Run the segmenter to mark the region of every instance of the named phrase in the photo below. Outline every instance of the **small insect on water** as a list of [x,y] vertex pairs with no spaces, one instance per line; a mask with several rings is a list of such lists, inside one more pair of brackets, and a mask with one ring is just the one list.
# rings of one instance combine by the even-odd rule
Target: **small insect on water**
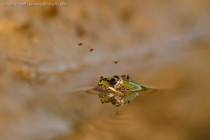
[[116,60],[118,61],[114,61],[112,62],[116,64],[121,60]]
[[130,103],[134,98],[138,96],[140,92],[147,92],[154,91],[153,89],[147,88],[138,84],[139,83],[134,82],[129,75],[123,75],[119,76],[115,75],[112,77],[107,77],[105,78],[101,76],[97,87],[94,89],[96,90],[100,89],[101,90],[98,95],[102,103],[109,103],[109,102],[118,107],[123,105],[127,103],[130,104]]
[[95,49],[89,47],[87,48],[89,48],[89,52],[91,52]]
[[84,45],[82,43],[78,43],[78,46]]

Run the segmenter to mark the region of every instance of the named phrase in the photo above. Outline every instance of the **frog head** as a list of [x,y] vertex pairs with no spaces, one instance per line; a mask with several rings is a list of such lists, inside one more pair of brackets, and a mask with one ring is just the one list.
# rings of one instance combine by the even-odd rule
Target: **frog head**
[[131,81],[131,79],[129,75],[125,75],[119,76],[115,75],[112,77],[107,77],[105,78],[101,76],[100,79],[99,84],[98,82],[98,87],[104,89],[102,90],[114,91],[112,92],[121,91],[129,90],[129,88],[125,86],[124,85],[125,82],[127,81]]
[[105,78],[101,76],[98,84],[98,88],[102,89],[105,92],[101,92],[99,95],[99,97],[102,103],[106,103],[110,102],[114,105],[116,106],[120,106],[125,103],[124,102],[123,97],[127,96],[126,95],[123,91],[127,90],[125,86],[123,86],[123,84],[125,80],[130,80],[130,77],[128,76],[123,75],[121,76],[114,75],[113,77],[107,77]]

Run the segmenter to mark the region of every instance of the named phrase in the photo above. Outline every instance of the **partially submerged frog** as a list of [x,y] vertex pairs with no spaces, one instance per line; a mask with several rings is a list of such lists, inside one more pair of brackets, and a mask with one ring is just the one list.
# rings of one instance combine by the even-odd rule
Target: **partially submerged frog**
[[139,94],[139,92],[147,92],[154,91],[153,89],[147,88],[136,83],[137,82],[132,81],[131,77],[128,75],[123,75],[119,76],[115,75],[113,77],[109,77],[105,78],[101,76],[98,85],[98,86],[94,89],[101,92],[98,94],[100,99],[102,103],[107,103],[111,102],[114,105],[118,107],[123,105],[124,104],[129,103],[131,102],[133,98],[137,97]]

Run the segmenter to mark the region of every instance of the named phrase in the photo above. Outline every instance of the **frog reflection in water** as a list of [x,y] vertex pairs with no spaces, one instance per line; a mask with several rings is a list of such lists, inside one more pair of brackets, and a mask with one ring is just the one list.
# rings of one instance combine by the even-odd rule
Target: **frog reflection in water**
[[95,88],[100,89],[102,89],[102,92],[99,93],[99,97],[102,103],[108,103],[110,102],[114,105],[118,107],[123,105],[124,104],[128,103],[129,104],[132,100],[134,98],[138,96],[139,94],[139,92],[146,92],[155,91],[152,89],[150,89],[142,86],[132,81],[131,77],[128,75],[123,75],[119,76],[115,75],[113,77],[103,78],[105,77],[100,77],[100,80],[97,87]]

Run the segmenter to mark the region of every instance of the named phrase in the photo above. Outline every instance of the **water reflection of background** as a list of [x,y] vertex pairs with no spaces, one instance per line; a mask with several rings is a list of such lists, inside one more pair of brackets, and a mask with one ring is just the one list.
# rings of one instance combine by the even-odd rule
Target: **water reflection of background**
[[[209,84],[210,66],[209,60],[210,46],[210,19],[209,14],[210,4],[208,0],[192,1],[173,0],[169,1],[144,1],[140,0],[120,1],[99,1],[93,0],[88,2],[84,1],[64,1],[68,6],[56,7],[11,7],[1,5],[0,12],[0,61],[1,65],[0,72],[0,107],[0,139],[8,140],[37,139],[52,139],[56,140],[79,139],[144,139],[159,140],[210,139],[210,109],[209,94],[210,88]],[[100,76],[111,76],[115,74],[130,74],[135,81],[144,85],[152,85],[169,90],[160,91],[156,94],[143,95],[134,100],[130,106],[126,105],[118,109],[110,104],[102,105],[97,96],[72,92],[96,85]],[[93,52],[88,52],[88,47],[94,48]],[[112,62],[116,60],[121,60],[117,65]],[[77,42],[82,42],[83,46],[78,46]],[[32,2],[41,2],[37,0]],[[44,2],[53,2],[47,0]]]

